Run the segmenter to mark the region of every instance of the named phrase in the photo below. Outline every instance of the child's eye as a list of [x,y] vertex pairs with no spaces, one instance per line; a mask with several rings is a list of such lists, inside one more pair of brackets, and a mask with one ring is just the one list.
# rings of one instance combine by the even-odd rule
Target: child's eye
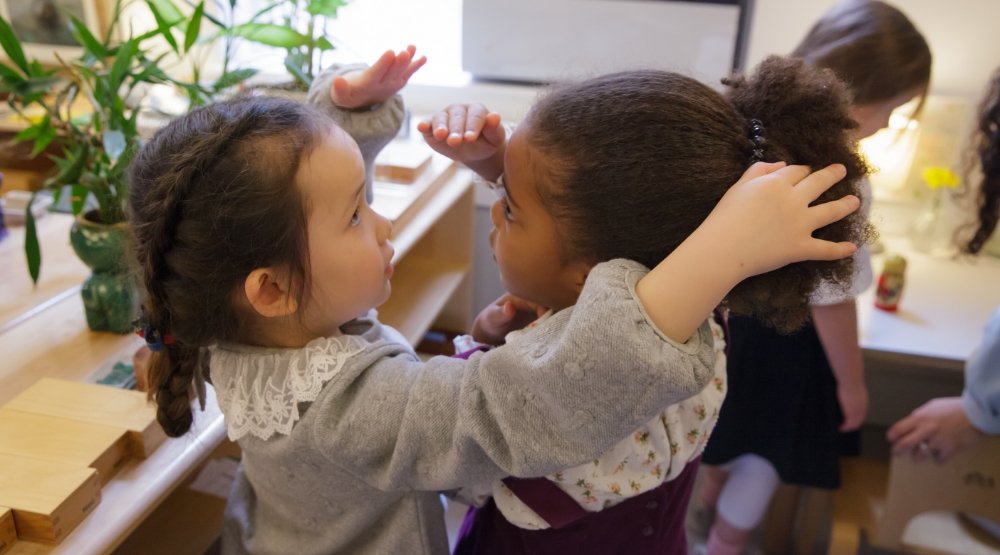
[[512,210],[505,197],[501,197],[501,204],[504,211],[504,216],[506,220],[513,220],[513,214]]
[[355,226],[359,224],[360,222],[360,207],[353,212],[350,222],[350,226]]

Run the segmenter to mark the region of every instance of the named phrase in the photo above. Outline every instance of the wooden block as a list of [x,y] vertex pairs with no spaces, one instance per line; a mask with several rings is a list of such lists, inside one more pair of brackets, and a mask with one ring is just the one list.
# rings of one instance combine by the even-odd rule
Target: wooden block
[[374,179],[405,184],[413,183],[429,166],[432,156],[432,152],[429,147],[421,142],[397,140],[386,146],[376,159]]
[[94,469],[4,454],[0,454],[0,504],[11,508],[15,525],[19,539],[49,543],[61,541],[100,501],[100,485],[97,473]]
[[13,511],[6,507],[0,507],[0,555],[9,550],[17,539],[16,530],[14,523]]
[[130,456],[144,459],[165,440],[166,435],[156,420],[156,407],[147,401],[145,393],[100,385],[47,378],[43,378],[7,403],[4,408],[38,414],[42,414],[126,429]]
[[98,471],[101,485],[105,485],[126,461],[128,448],[125,429],[69,419],[0,408],[0,453],[61,463],[80,468],[91,467]]

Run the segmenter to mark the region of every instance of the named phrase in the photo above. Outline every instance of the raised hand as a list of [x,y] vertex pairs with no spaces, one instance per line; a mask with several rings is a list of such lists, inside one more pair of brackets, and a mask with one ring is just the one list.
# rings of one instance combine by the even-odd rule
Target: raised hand
[[412,75],[426,63],[426,56],[415,58],[416,47],[412,45],[397,53],[391,50],[386,51],[376,62],[366,69],[354,71],[335,78],[331,86],[330,97],[335,106],[350,109],[367,107],[386,101],[404,87]]
[[430,119],[419,122],[417,128],[421,132],[429,146],[438,152],[466,165],[486,179],[494,181],[502,174],[504,150],[506,142],[506,132],[501,123],[501,115],[489,111],[482,103],[453,104],[433,115]]

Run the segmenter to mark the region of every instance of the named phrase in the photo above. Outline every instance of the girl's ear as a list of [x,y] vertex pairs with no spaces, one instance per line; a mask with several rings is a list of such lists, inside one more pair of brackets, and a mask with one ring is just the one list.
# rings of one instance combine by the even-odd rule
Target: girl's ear
[[247,277],[244,283],[244,293],[247,301],[258,314],[267,318],[288,316],[294,314],[298,308],[298,301],[292,293],[292,281],[289,271],[271,267],[254,269]]

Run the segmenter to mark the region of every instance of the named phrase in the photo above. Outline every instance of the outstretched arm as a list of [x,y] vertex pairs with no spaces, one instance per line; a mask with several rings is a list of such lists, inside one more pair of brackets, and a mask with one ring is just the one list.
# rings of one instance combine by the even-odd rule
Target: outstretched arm
[[804,166],[786,166],[782,163],[757,163],[750,167],[740,180],[726,193],[702,225],[636,285],[636,292],[654,324],[672,340],[684,342],[732,288],[742,280],[800,260],[833,260],[850,256],[858,248],[849,242],[835,243],[811,237],[814,230],[847,216],[860,206],[859,198],[852,196],[814,206],[808,205],[847,174],[839,163],[814,172]]

